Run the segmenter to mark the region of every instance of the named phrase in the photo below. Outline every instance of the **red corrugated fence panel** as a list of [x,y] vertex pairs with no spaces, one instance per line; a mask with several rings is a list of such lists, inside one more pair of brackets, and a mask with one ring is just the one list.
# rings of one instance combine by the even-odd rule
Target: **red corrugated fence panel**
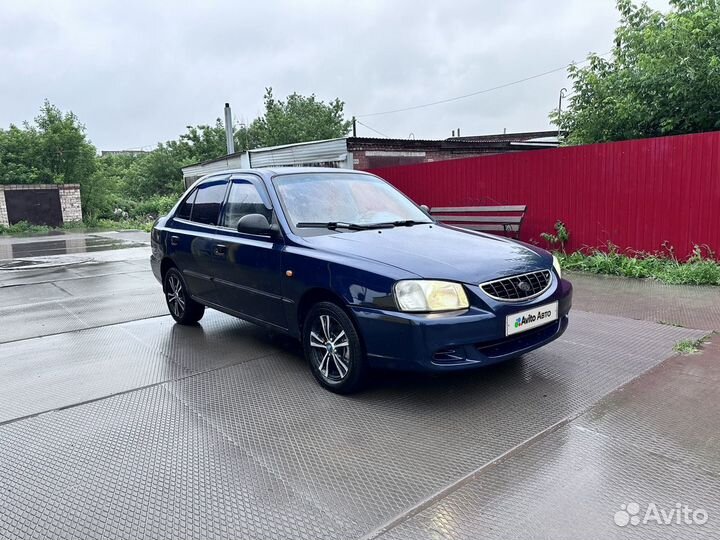
[[707,133],[629,141],[480,157],[377,169],[370,171],[388,180],[419,203],[431,206],[450,206],[526,204],[528,209],[521,236],[525,240],[543,243],[539,233],[551,231],[556,220],[564,220],[571,235],[570,249],[601,246],[611,242],[623,249],[658,252],[665,245],[672,246],[680,257],[689,256],[695,244],[705,245],[720,253],[720,132]]

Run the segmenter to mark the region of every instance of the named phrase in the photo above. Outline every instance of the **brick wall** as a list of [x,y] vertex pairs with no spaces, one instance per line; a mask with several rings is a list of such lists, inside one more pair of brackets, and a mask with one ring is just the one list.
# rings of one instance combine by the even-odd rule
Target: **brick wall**
[[76,184],[64,184],[59,187],[60,202],[61,206],[63,221],[64,223],[82,221],[82,209],[81,202],[80,185]]
[[4,190],[0,189],[0,225],[5,226],[9,225],[6,203],[4,192]]

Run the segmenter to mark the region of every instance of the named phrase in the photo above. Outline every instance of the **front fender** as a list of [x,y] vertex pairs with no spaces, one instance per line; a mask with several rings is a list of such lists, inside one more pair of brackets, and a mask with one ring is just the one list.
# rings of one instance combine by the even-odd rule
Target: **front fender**
[[291,333],[297,334],[297,311],[303,295],[312,288],[326,290],[341,298],[346,305],[354,307],[372,307],[384,309],[394,309],[395,305],[392,293],[393,284],[398,280],[416,278],[417,275],[397,268],[354,257],[344,257],[336,254],[319,252],[313,249],[296,246],[287,246],[283,253],[282,259],[284,276],[282,288],[288,310],[288,319]]

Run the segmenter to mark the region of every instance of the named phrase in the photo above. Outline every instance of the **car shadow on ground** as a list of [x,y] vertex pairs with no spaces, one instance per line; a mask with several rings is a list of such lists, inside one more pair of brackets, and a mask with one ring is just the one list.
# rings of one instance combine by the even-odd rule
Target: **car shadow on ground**
[[[350,396],[354,398],[369,399],[389,394],[405,395],[418,394],[426,397],[442,395],[450,391],[456,396],[460,394],[474,394],[480,392],[486,393],[489,388],[522,386],[530,375],[536,380],[541,375],[525,362],[525,357],[521,356],[516,358],[487,366],[479,366],[475,369],[441,373],[416,372],[375,368],[370,371],[364,389]],[[309,377],[310,373],[300,342],[288,336],[260,330],[252,336],[259,343],[283,352],[286,359],[293,362],[294,366],[307,370]]]

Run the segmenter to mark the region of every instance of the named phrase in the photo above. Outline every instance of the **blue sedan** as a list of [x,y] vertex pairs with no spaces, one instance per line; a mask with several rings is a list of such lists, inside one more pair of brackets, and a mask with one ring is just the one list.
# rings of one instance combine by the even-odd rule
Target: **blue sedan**
[[367,173],[323,168],[281,168],[225,171],[201,178],[186,192],[171,211],[155,223],[152,232],[152,269],[163,288],[170,313],[178,324],[197,324],[207,306],[300,339],[312,373],[320,384],[333,392],[348,393],[359,389],[372,367],[443,372],[483,366],[510,359],[549,343],[566,331],[573,287],[562,277],[558,262],[549,252],[521,242],[437,223],[426,212],[381,178]]

